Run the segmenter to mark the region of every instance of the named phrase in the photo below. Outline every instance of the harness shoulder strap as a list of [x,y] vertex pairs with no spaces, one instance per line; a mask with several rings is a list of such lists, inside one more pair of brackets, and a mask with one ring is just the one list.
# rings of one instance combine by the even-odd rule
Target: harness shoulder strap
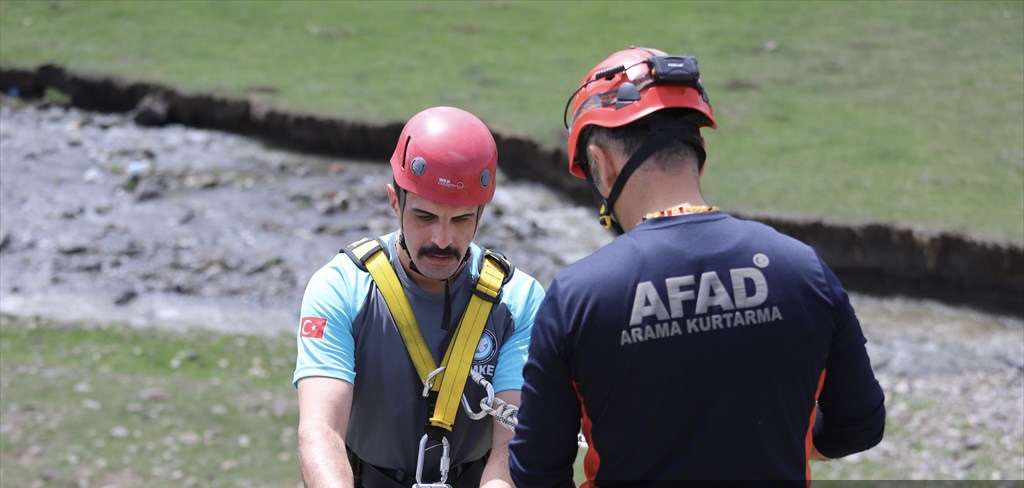
[[[435,375],[429,389],[437,394],[434,411],[427,421],[430,425],[451,431],[472,363],[472,359],[493,305],[500,301],[501,288],[510,279],[514,269],[505,256],[495,251],[485,250],[478,279],[468,305],[449,344],[442,362],[443,370]],[[438,369],[423,337],[407,297],[396,274],[391,266],[385,245],[377,238],[364,238],[349,245],[343,250],[360,268],[369,272],[386,302],[421,380],[426,382],[428,377]]]
[[438,397],[434,413],[429,419],[429,424],[451,430],[458,408],[472,364],[472,360],[493,305],[500,301],[501,288],[511,276],[513,268],[504,256],[494,251],[486,250],[481,264],[480,273],[473,294],[462,316],[447,350],[443,362],[446,368],[435,380],[437,385]]
[[423,337],[408,299],[395,272],[390,263],[386,247],[378,238],[364,238],[349,245],[343,250],[360,268],[369,272],[386,303],[395,321],[397,327],[421,380],[425,380],[428,374],[438,368]]

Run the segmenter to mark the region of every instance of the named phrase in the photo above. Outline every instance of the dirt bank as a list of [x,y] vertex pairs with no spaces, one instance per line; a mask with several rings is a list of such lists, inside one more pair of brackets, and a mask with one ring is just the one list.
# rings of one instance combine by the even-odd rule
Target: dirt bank
[[[1024,247],[1014,243],[997,242],[956,233],[869,223],[851,223],[793,218],[788,216],[734,212],[738,216],[759,219],[815,247],[850,289],[873,294],[900,294],[937,299],[948,303],[964,304],[990,311],[1024,317]],[[72,106],[92,110],[124,114],[142,125],[161,126],[174,123],[258,137],[287,148],[368,161],[386,161],[402,126],[398,124],[375,126],[348,120],[270,110],[248,100],[230,99],[204,94],[186,94],[165,86],[77,74],[58,66],[46,65],[33,70],[0,68],[0,90],[6,93],[14,90],[22,97],[38,97],[51,87],[69,95]],[[536,182],[558,190],[574,201],[590,206],[592,197],[582,184],[562,170],[563,151],[546,149],[532,141],[496,135],[506,174],[510,179]]]

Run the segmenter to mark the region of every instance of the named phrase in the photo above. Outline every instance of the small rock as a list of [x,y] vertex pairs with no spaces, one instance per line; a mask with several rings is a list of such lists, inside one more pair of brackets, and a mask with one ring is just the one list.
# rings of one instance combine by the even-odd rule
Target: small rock
[[168,120],[168,102],[161,97],[153,94],[149,94],[142,99],[135,108],[133,119],[135,123],[144,126],[162,126],[167,124]]
[[186,135],[187,141],[194,144],[201,144],[209,142],[211,135],[210,133],[199,131],[189,131]]
[[187,188],[194,189],[208,189],[217,187],[219,184],[218,178],[214,175],[205,173],[201,174],[192,173],[184,177],[182,184]]
[[190,431],[186,431],[179,435],[178,439],[182,444],[189,445],[196,445],[200,443],[202,439],[198,433]]
[[149,200],[154,200],[161,197],[165,188],[161,183],[148,180],[142,180],[134,187],[135,199],[137,202],[141,202]]
[[154,387],[144,389],[140,392],[139,396],[143,401],[147,401],[156,402],[167,400],[169,396],[168,392],[160,388]]
[[118,425],[111,428],[110,433],[111,437],[120,439],[127,438],[130,434],[129,429],[124,426]]
[[172,219],[172,225],[182,225],[187,223],[194,219],[196,213],[191,209],[187,207],[181,214],[177,216]]
[[78,206],[78,207],[67,209],[62,210],[59,215],[61,219],[69,220],[73,219],[84,213],[85,209],[84,207]]
[[969,469],[975,465],[975,460],[967,458],[961,460],[956,463],[956,469],[960,471],[965,471]]
[[123,291],[115,297],[114,302],[115,305],[124,305],[134,300],[138,297],[138,293],[134,290],[130,289]]
[[83,176],[83,181],[87,183],[94,183],[102,179],[103,171],[99,168],[95,166],[91,166],[91,167],[87,169]]
[[101,260],[97,258],[89,260],[77,264],[71,268],[77,271],[92,272],[96,272],[102,270],[103,264]]
[[148,161],[142,160],[130,160],[127,165],[126,172],[128,176],[142,177],[148,175],[152,170],[152,165]]
[[90,250],[90,247],[88,243],[82,240],[77,236],[65,235],[58,238],[57,247],[58,252],[65,254],[77,254],[84,253]]

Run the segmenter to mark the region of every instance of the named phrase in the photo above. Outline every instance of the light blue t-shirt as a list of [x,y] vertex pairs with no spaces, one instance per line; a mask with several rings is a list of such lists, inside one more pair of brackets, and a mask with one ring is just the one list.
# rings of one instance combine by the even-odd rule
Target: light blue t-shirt
[[[311,277],[304,294],[297,340],[298,351],[293,383],[310,376],[337,378],[354,384],[353,404],[346,440],[347,447],[365,461],[375,466],[415,473],[419,441],[424,432],[427,400],[421,396],[423,386],[384,299],[377,289],[369,273],[360,269],[347,254],[340,253]],[[520,270],[515,270],[503,288],[498,302],[493,306],[473,359],[472,368],[492,383],[495,392],[520,389],[534,316],[544,295],[543,287],[533,278]],[[405,291],[426,343],[437,364],[441,363],[450,338],[474,291],[484,250],[471,243],[468,264],[450,283],[451,313],[449,331],[442,326],[445,300],[444,293],[428,293],[411,281],[398,260],[395,232],[380,238],[386,244],[391,262]],[[447,437],[451,445],[452,466],[481,458],[490,447],[492,422],[489,417],[474,422],[460,406],[452,432]],[[474,410],[479,410],[479,402],[486,394],[484,389],[471,380],[467,380],[465,397]],[[437,473],[437,469],[428,465],[423,473]]]

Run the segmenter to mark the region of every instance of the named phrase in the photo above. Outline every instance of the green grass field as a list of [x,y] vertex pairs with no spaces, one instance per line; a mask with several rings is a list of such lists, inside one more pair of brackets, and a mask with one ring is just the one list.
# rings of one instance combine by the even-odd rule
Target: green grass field
[[0,315],[0,386],[3,431],[0,435],[0,476],[3,486],[145,486],[149,487],[216,486],[295,487],[299,478],[296,448],[297,402],[290,380],[295,358],[294,338],[220,335],[198,330],[182,333],[129,328],[118,324],[98,328]]
[[56,62],[79,72],[112,74],[170,85],[186,91],[213,91],[227,96],[249,97],[294,110],[371,121],[402,121],[426,106],[448,103],[474,111],[501,134],[526,136],[552,147],[564,143],[561,108],[583,75],[608,53],[634,43],[698,56],[721,128],[707,134],[710,162],[703,185],[710,199],[728,209],[772,211],[857,220],[892,221],[968,232],[1024,243],[1024,1],[809,1],[735,2],[420,1],[416,2],[268,1],[4,1],[0,2],[0,65],[29,67]]
[[[0,483],[4,487],[54,486],[239,487],[296,487],[299,483],[296,437],[297,405],[295,390],[290,386],[295,354],[295,338],[289,335],[259,336],[227,335],[198,330],[180,332],[133,328],[121,323],[102,326],[2,315],[0,321]],[[858,462],[812,463],[815,480],[907,480],[918,467],[891,460],[864,459]],[[971,456],[977,459],[966,472],[969,479],[984,479],[990,472],[1002,470],[1010,476],[1015,468],[981,454],[1000,448],[994,441]],[[887,424],[885,441],[895,446],[920,446],[919,434],[894,421]],[[905,396],[918,416],[939,406]],[[581,450],[575,470],[577,483],[584,481]],[[945,462],[955,458],[955,453],[936,452]]]

